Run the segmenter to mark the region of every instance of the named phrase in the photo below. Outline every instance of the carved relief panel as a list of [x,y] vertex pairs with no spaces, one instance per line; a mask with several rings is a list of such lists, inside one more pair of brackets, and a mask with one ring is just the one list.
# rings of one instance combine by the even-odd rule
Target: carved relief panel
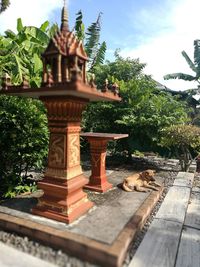
[[66,138],[64,134],[51,134],[50,141],[50,145],[48,161],[48,166],[54,168],[65,168],[65,138]]
[[92,164],[92,166],[96,167],[95,168],[100,166],[100,165],[104,167],[105,165],[106,156],[106,152],[102,153],[96,154],[93,153],[91,156]]
[[69,134],[68,138],[68,148],[69,146],[68,153],[68,166],[71,167],[75,166],[80,164],[80,139],[79,134],[75,133],[77,134]]

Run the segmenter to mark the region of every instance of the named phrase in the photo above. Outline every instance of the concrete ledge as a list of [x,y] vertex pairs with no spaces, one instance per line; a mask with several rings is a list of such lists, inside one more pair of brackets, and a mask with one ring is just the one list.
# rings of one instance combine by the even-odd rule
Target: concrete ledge
[[0,228],[6,230],[15,232],[26,236],[58,249],[61,249],[67,253],[86,261],[109,267],[117,267],[121,266],[131,243],[135,236],[138,230],[142,228],[147,219],[163,191],[163,186],[158,192],[152,191],[132,217],[111,245],[100,242],[75,233],[70,232],[66,230],[65,231],[57,229],[51,226],[43,225],[37,222],[34,222],[29,219],[21,218],[4,213],[0,213]]

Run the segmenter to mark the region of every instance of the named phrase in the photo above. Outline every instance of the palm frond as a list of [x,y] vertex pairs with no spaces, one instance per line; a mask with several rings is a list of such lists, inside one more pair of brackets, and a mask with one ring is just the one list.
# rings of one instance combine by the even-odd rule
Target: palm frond
[[197,87],[198,88],[194,88],[185,90],[183,91],[186,92],[189,96],[193,96],[199,94],[200,93],[200,89]]
[[48,22],[50,21],[46,21],[43,23],[42,24],[40,27],[40,28],[43,32],[47,31],[48,28],[50,23]]
[[76,14],[77,18],[76,16],[75,29],[75,31],[76,35],[79,40],[84,40],[85,34],[85,28],[82,20],[83,18],[82,12],[81,10]]
[[17,29],[18,33],[22,31],[23,31],[24,27],[22,21],[21,17],[20,19],[19,17],[17,20]]
[[101,25],[100,21],[102,12],[101,14],[100,12],[99,15],[96,21],[97,22],[92,23],[88,28],[86,34],[87,37],[86,38],[85,49],[87,54],[89,58],[92,58],[92,55],[97,48],[99,44],[100,35]]
[[187,62],[190,68],[191,68],[196,74],[197,70],[194,63],[192,61],[189,57],[185,51],[182,51],[182,54],[185,59]]
[[171,73],[173,74],[168,74],[164,76],[165,81],[166,80],[173,79],[181,79],[187,81],[193,81],[197,79],[197,78],[191,75],[186,74],[182,73]]
[[105,55],[107,47],[105,40],[100,46],[97,53],[96,57],[96,61],[95,63],[96,65],[101,64],[102,64],[105,58]]
[[16,35],[12,30],[6,30],[5,32],[5,36],[6,38],[15,39]]
[[96,66],[103,63],[103,62],[105,58],[106,48],[107,50],[106,42],[104,41],[100,46],[96,54],[95,58],[94,58],[89,71],[90,71]]
[[197,75],[200,76],[200,40],[195,40],[194,43],[194,62],[196,66],[197,70]]

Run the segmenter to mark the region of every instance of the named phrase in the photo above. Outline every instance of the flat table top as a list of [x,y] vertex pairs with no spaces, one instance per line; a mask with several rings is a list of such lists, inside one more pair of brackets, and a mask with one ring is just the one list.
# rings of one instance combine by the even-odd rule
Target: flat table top
[[90,132],[87,132],[79,134],[84,137],[95,138],[95,139],[99,139],[103,140],[101,139],[115,140],[128,137],[128,134],[122,134],[106,133],[98,133]]

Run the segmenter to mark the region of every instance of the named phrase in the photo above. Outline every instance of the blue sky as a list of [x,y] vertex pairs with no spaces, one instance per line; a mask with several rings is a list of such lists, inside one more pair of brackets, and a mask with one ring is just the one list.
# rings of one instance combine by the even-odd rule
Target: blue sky
[[[78,10],[82,10],[84,18],[84,22],[87,26],[94,22],[98,16],[99,12],[102,12],[102,24],[101,39],[107,42],[109,58],[117,48],[124,49],[130,46],[135,47],[140,46],[140,44],[144,42],[144,38],[149,38],[157,33],[157,32],[161,27],[165,28],[169,27],[167,20],[167,14],[166,10],[173,7],[167,1],[159,0],[155,1],[151,0],[128,0],[124,1],[118,0],[84,0],[71,0],[68,5],[71,29],[75,20],[75,15]],[[59,24],[60,20],[60,8],[54,10],[49,18],[56,20]]]
[[[180,90],[197,87],[195,83],[187,82],[177,80],[163,81],[163,75],[173,72],[179,72],[192,73],[181,54],[184,49],[193,60],[193,41],[200,38],[200,15],[199,17],[200,4],[200,0],[101,0],[68,0],[69,17],[71,29],[73,26],[76,18],[75,14],[81,9],[84,16],[84,22],[86,27],[95,21],[99,13],[102,12],[102,23],[101,40],[107,42],[107,58],[112,60],[114,52],[117,48],[121,48],[121,55],[125,57],[140,58],[141,62],[148,63],[144,73],[151,74],[153,78],[174,90]],[[11,0],[11,6],[5,12],[0,15],[0,33],[2,33],[7,29],[15,30],[17,17],[21,17],[25,25],[33,25],[38,26],[47,19],[51,21],[60,23],[60,12],[63,4],[63,0]]]

